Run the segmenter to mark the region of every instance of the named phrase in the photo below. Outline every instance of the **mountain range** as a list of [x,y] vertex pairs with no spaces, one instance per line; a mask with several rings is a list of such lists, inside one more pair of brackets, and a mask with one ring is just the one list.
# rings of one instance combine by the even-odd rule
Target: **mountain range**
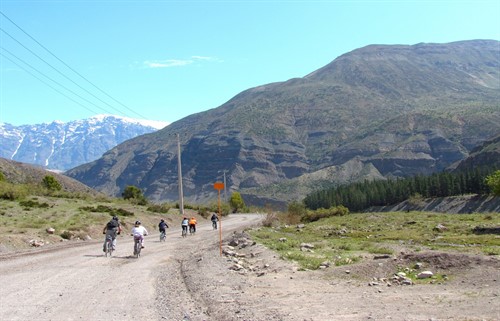
[[177,136],[181,149],[184,196],[189,202],[201,203],[213,200],[217,196],[212,184],[225,176],[227,192],[240,191],[247,203],[263,205],[300,199],[311,190],[358,180],[428,174],[441,171],[465,159],[476,147],[500,134],[500,42],[493,40],[472,40],[443,44],[422,43],[414,45],[370,45],[342,55],[327,65],[301,78],[259,86],[242,92],[219,107],[186,117],[158,131],[127,140],[106,152],[98,159],[69,170],[66,174],[103,193],[119,196],[127,184],[139,187],[148,199],[157,202],[178,200],[178,177]]
[[127,140],[165,127],[168,123],[153,121],[147,121],[109,115],[98,115],[91,118],[64,123],[59,121],[41,124],[16,126],[6,123],[0,123],[0,157],[25,163],[37,165],[47,169],[64,171],[97,159],[102,156],[104,152]]

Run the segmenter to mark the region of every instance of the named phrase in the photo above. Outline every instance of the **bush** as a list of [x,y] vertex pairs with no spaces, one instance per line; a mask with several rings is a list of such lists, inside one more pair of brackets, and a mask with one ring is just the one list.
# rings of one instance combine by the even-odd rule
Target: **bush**
[[25,185],[17,185],[6,182],[0,182],[0,199],[3,199],[13,201],[19,199],[21,199],[29,195],[29,188]]
[[64,231],[59,235],[64,239],[71,240],[73,237],[73,233],[69,231]]
[[496,171],[487,177],[486,177],[485,181],[491,190],[492,193],[497,196],[500,196],[500,170],[498,170]]
[[235,213],[239,211],[240,210],[244,209],[245,205],[245,204],[242,197],[240,193],[236,192],[235,192],[231,195],[229,203],[232,209],[233,213]]
[[168,213],[171,207],[169,205],[165,204],[156,204],[149,206],[147,209],[148,211],[158,213]]
[[62,188],[61,184],[52,176],[50,175],[48,175],[44,177],[42,181],[42,185],[50,191],[60,191]]
[[126,200],[130,200],[133,204],[140,205],[147,205],[147,200],[143,194],[142,190],[135,186],[129,185],[127,186],[126,186],[123,193],[122,192],[122,197]]
[[305,222],[312,222],[325,218],[335,216],[344,216],[348,214],[349,214],[349,210],[345,207],[341,205],[338,206],[329,208],[329,209],[320,208],[314,211],[308,210],[304,216],[302,216],[302,221]]
[[268,213],[262,223],[264,227],[271,227],[278,222],[279,222],[278,215],[275,213]]

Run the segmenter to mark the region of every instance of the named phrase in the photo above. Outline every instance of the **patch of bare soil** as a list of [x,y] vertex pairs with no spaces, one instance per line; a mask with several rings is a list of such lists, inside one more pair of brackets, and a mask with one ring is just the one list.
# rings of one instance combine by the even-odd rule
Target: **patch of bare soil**
[[[225,239],[222,257],[217,243],[206,244],[202,247],[188,247],[178,258],[177,270],[168,269],[160,272],[160,278],[166,280],[159,291],[159,306],[168,305],[178,310],[172,314],[183,317],[166,320],[282,320],[300,321],[309,320],[500,320],[500,264],[498,258],[438,252],[414,253],[401,253],[397,256],[368,256],[360,263],[338,267],[332,266],[316,271],[301,271],[293,263],[280,259],[275,253],[260,245],[254,244],[246,233],[236,233]],[[408,285],[398,281],[394,275],[404,267],[413,268],[417,262],[421,271],[427,270],[446,276],[441,279]],[[168,285],[174,276],[178,282],[176,286],[182,286],[186,295],[175,298],[168,298]]]

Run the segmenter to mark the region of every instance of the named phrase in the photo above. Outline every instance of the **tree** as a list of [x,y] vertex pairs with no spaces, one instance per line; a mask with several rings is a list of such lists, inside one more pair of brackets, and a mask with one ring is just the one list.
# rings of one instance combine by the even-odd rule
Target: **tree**
[[44,177],[42,181],[43,186],[45,186],[48,190],[53,191],[58,191],[62,189],[62,188],[61,184],[52,176],[48,175]]
[[245,204],[239,192],[233,192],[230,198],[230,200],[229,202],[232,209],[234,213],[244,208],[245,206]]
[[132,185],[127,185],[129,186],[126,186],[122,195],[125,200],[130,200],[138,204],[139,205],[146,205],[147,201],[143,194],[142,190],[137,187]]
[[486,177],[485,181],[486,183],[489,187],[494,195],[499,196],[500,196],[500,170],[498,170]]

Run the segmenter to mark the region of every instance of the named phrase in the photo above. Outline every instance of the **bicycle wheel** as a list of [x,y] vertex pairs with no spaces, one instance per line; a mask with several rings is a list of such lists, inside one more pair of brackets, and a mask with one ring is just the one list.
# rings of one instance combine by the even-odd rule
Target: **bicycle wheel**
[[183,228],[182,231],[182,237],[186,237],[187,235],[187,228]]
[[161,232],[160,235],[160,242],[165,242],[166,240],[166,234],[165,232]]
[[135,254],[136,258],[139,258],[140,257],[141,247],[141,242],[139,241],[135,241],[134,251],[134,256]]
[[113,248],[112,245],[112,240],[108,238],[106,241],[105,246],[105,256],[108,257],[108,256],[111,257],[112,255]]
[[112,240],[108,240],[108,246],[107,244],[109,257],[111,257],[112,256],[113,248]]

